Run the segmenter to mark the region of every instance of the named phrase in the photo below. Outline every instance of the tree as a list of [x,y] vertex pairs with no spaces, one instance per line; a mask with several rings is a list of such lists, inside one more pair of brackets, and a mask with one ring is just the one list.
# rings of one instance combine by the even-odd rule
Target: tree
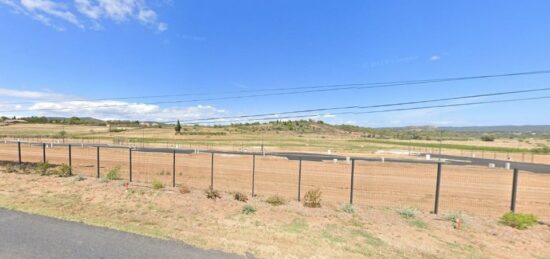
[[182,128],[179,120],[178,120],[176,125],[175,128],[175,134],[177,135],[181,134],[181,130]]

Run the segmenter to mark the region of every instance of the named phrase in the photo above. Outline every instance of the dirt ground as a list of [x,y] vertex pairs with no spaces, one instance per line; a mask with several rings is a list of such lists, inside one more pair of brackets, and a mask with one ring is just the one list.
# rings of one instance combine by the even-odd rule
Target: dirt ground
[[[215,154],[212,172],[212,158],[210,154],[177,154],[175,158],[175,183],[188,185],[198,189],[207,189],[213,180],[214,189],[228,192],[237,191],[251,194],[252,190],[253,164],[254,168],[254,192],[259,195],[279,195],[289,199],[297,200],[299,190],[301,199],[306,191],[318,188],[322,191],[324,201],[333,204],[349,203],[351,190],[351,165],[344,161],[302,162],[301,179],[299,179],[299,161],[287,160],[279,157],[257,156],[254,162],[252,156],[228,155]],[[357,161],[355,166],[353,200],[355,204],[380,208],[389,207],[415,207],[427,213],[434,210],[437,164],[390,163]],[[439,211],[443,213],[462,212],[485,216],[498,217],[510,209],[512,182],[512,171],[499,168],[443,165],[441,183]],[[520,172],[516,210],[520,212],[534,213],[545,221],[550,221],[550,174],[539,174]],[[173,153],[148,153],[133,151],[132,156],[132,181],[146,183],[158,180],[168,186],[173,185]],[[125,149],[113,149],[101,148],[100,153],[100,177],[105,176],[111,169],[118,168],[122,179],[129,179],[129,151]],[[72,164],[74,173],[94,177],[97,173],[97,148],[72,146]],[[57,164],[68,163],[67,147],[46,148],[47,159],[50,163]],[[28,162],[40,162],[42,158],[42,150],[40,146],[22,145],[22,160]],[[16,161],[16,146],[0,145],[0,160]]]
[[315,209],[305,208],[298,202],[291,201],[285,205],[275,207],[264,202],[266,196],[260,195],[250,199],[247,203],[258,210],[253,214],[247,215],[240,213],[244,203],[233,200],[230,194],[222,192],[222,199],[215,201],[205,199],[202,189],[192,188],[190,193],[182,194],[176,189],[168,187],[160,190],[154,190],[148,185],[133,183],[126,189],[122,181],[103,182],[91,177],[79,181],[74,177],[62,178],[54,176],[40,176],[36,174],[7,173],[0,168],[0,207],[40,214],[162,238],[176,239],[206,249],[216,249],[246,255],[252,255],[263,258],[499,258],[547,258],[550,254],[550,226],[538,225],[526,230],[518,230],[499,224],[497,218],[459,214],[463,222],[458,230],[449,219],[453,215],[443,213],[439,215],[419,212],[411,219],[402,218],[397,211],[400,207],[388,208],[375,208],[357,205],[353,214],[338,211],[338,206],[323,202],[323,207]]

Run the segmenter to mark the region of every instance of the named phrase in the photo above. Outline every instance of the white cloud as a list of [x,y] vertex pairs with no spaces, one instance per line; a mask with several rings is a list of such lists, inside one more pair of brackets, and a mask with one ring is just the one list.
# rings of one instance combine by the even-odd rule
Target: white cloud
[[56,102],[38,102],[33,104],[24,110],[30,115],[59,116],[71,117],[72,116],[91,117],[108,120],[141,120],[162,121],[191,120],[223,115],[227,111],[208,105],[200,105],[189,107],[161,107],[157,105],[144,103],[131,103],[119,101],[106,100],[104,101],[78,101]]
[[18,90],[6,88],[0,88],[0,96],[7,97],[29,98],[39,99],[40,98],[51,98],[62,97],[63,95],[55,93],[50,92],[30,91],[22,90]]
[[73,13],[67,10],[67,6],[48,0],[21,0],[21,5],[30,12],[33,16],[46,14],[55,17],[59,18],[68,22],[80,28],[84,28],[84,27]]
[[88,29],[98,30],[102,28],[100,21],[105,20],[111,20],[117,22],[128,22],[133,20],[152,28],[161,32],[168,30],[167,23],[159,22],[157,12],[147,6],[146,0],[74,0],[73,2],[65,1],[43,0],[21,0],[18,2],[14,0],[0,0],[0,3],[9,7],[16,13],[26,15],[48,26],[54,27],[59,30],[64,30],[59,20],[69,23],[81,29]]
[[430,61],[437,61],[441,59],[442,58],[438,55],[434,55],[430,57]]

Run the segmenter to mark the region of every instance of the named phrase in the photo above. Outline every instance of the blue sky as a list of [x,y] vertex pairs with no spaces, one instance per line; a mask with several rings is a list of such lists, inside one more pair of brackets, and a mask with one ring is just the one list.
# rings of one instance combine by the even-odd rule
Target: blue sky
[[[543,75],[433,84],[421,86],[347,91],[241,99],[164,104],[160,105],[147,103],[224,96],[220,92],[332,84],[392,81],[490,74],[550,69],[550,30],[549,1],[261,1],[77,0],[71,1],[35,0],[0,0],[0,114],[5,115],[93,116],[106,119],[185,120],[215,116],[228,116],[338,106],[367,105],[543,87],[548,87],[550,75]],[[348,116],[324,114],[323,120],[334,123],[347,123],[370,126],[440,125],[447,126],[515,124],[550,124],[548,99],[531,102]],[[110,99],[115,97],[199,93],[212,95],[122,100]],[[518,96],[519,97],[550,95],[550,92]],[[100,102],[85,99],[106,98]],[[64,110],[40,110],[53,108]]]

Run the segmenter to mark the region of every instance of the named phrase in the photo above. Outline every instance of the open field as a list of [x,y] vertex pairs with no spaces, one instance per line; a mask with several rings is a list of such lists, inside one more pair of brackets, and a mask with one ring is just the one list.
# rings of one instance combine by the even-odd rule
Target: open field
[[[367,206],[386,207],[412,206],[429,213],[434,207],[437,164],[391,163],[356,161],[354,180],[354,203]],[[496,217],[509,210],[512,184],[512,172],[504,169],[470,166],[443,165],[440,204],[440,212],[464,211],[472,214]],[[211,176],[212,162],[212,154],[175,154],[175,179],[177,184],[184,184],[200,189],[209,188],[212,179],[216,190],[251,193],[252,188],[252,155],[215,155],[213,166],[213,180]],[[325,202],[336,204],[348,202],[350,197],[350,187],[351,165],[342,160],[336,163],[329,161],[319,162],[309,161],[302,161],[301,182],[301,196],[310,189],[320,188],[323,193]],[[280,195],[289,199],[298,199],[299,161],[269,156],[256,156],[255,167],[255,195]],[[550,221],[550,174],[537,174],[521,171],[518,188],[517,211],[534,213],[544,220]],[[168,186],[172,185],[173,153],[133,152],[132,153],[132,172],[134,181],[148,183],[157,180]],[[100,177],[105,176],[112,168],[119,168],[120,176],[124,179],[129,179],[129,149],[100,148]],[[94,177],[97,173],[97,150],[93,147],[85,147],[72,146],[72,162],[74,173]],[[68,147],[59,146],[47,149],[47,160],[54,164],[68,163]],[[26,162],[39,162],[43,159],[41,146],[22,145],[22,160]],[[1,144],[0,149],[0,160],[17,161],[16,144]]]
[[526,162],[550,164],[550,154],[534,154],[529,151],[550,144],[550,139],[538,138],[511,139],[507,138],[497,139],[492,142],[486,142],[473,138],[461,140],[446,140],[441,143],[437,140],[406,140],[365,138],[362,133],[330,130],[310,133],[302,133],[289,131],[245,130],[229,127],[187,127],[182,135],[176,135],[171,127],[159,128],[153,127],[139,128],[125,127],[121,132],[110,132],[108,127],[102,126],[39,124],[15,124],[0,127],[1,134],[5,139],[35,142],[63,142],[59,135],[62,130],[66,132],[66,142],[76,143],[119,144],[140,146],[194,148],[203,149],[260,151],[263,145],[265,151],[269,152],[282,151],[315,152],[325,153],[329,150],[334,154],[351,155],[377,155],[376,152],[382,150],[397,150],[401,152],[415,152],[438,153],[441,144],[443,154],[451,155],[470,156]]
[[323,202],[323,208],[309,209],[294,201],[275,207],[264,202],[266,196],[260,194],[247,202],[258,211],[250,215],[241,214],[241,209],[244,203],[236,201],[227,193],[222,193],[222,199],[215,201],[206,199],[201,189],[192,188],[190,193],[182,194],[172,187],[154,191],[149,185],[132,183],[126,191],[122,181],[101,182],[91,177],[78,182],[75,177],[63,178],[52,176],[40,176],[35,174],[5,173],[5,169],[0,168],[0,207],[40,214],[157,237],[180,240],[202,248],[220,250],[241,254],[251,254],[258,257],[299,258],[323,257],[334,258],[521,258],[547,258],[550,254],[550,227],[542,225],[535,226],[527,230],[518,230],[499,224],[496,217],[481,217],[469,214],[459,214],[464,223],[456,230],[449,219],[457,214],[447,214],[435,215],[419,211],[412,219],[402,218],[397,211],[402,207],[376,208],[356,205],[354,214],[345,213],[329,202]]

